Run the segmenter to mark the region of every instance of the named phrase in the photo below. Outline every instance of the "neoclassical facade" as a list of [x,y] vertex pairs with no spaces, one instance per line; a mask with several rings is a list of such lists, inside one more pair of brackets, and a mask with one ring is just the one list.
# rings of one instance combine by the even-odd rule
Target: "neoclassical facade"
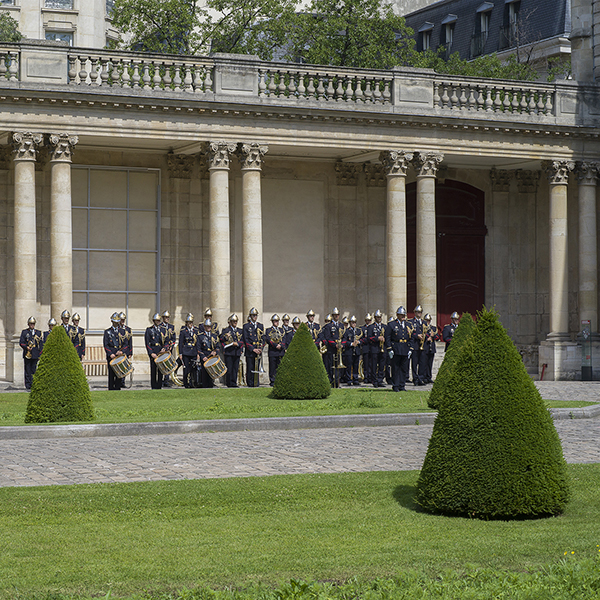
[[147,364],[142,334],[154,311],[169,309],[179,325],[189,310],[199,318],[208,305],[221,325],[232,311],[244,317],[253,305],[267,323],[274,312],[303,316],[312,307],[320,321],[333,306],[359,317],[378,308],[391,315],[400,304],[411,310],[419,302],[442,327],[451,313],[494,306],[532,371],[544,370],[545,378],[578,378],[581,372],[580,322],[589,320],[594,341],[598,330],[597,187],[599,156],[600,91],[596,84],[571,81],[541,84],[450,77],[419,70],[369,71],[263,62],[244,56],[177,57],[25,44],[0,47],[0,272],[0,377],[21,382],[22,359],[17,337],[31,314],[43,325],[66,308],[80,312],[90,345],[98,345],[113,310],[124,310],[135,335],[135,357],[141,371]]

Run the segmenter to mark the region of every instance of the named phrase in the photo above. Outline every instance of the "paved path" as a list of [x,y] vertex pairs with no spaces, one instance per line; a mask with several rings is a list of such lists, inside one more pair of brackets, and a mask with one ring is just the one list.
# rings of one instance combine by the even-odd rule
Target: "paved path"
[[[43,485],[256,476],[281,474],[355,472],[379,470],[410,470],[420,468],[432,429],[431,425],[283,431],[256,431],[68,439],[34,440],[8,440],[0,442],[0,486],[30,486]],[[570,463],[600,462],[600,418],[557,421],[556,426],[562,440],[566,460]]]

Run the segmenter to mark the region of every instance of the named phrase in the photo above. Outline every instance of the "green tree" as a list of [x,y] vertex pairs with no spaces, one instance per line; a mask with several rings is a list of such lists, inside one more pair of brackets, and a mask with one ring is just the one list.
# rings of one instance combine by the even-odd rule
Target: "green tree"
[[302,323],[296,332],[278,368],[271,397],[283,399],[320,399],[328,397],[332,391],[322,358],[314,342],[306,324]]
[[27,406],[25,422],[34,423],[89,421],[94,419],[94,415],[88,383],[77,353],[63,326],[57,326],[52,330],[45,343],[38,367],[34,376],[32,387]]
[[17,21],[6,11],[2,11],[0,14],[0,42],[19,42],[23,37],[18,29],[19,25]]
[[428,399],[428,407],[437,409],[442,400],[446,384],[451,374],[462,346],[474,331],[475,324],[470,313],[463,313],[460,321],[453,336],[452,341],[444,355],[444,358],[438,372]]
[[483,310],[479,314],[475,330],[463,346],[448,379],[417,486],[417,503],[429,512],[489,519],[533,518],[561,514],[570,494],[561,444],[550,414],[534,384],[525,369],[518,351],[501,325],[495,312]]

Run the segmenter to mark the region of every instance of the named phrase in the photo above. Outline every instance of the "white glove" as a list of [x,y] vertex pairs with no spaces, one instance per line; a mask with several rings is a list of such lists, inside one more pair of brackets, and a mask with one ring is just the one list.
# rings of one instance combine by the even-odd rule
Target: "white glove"
[[392,359],[394,355],[394,354],[393,350],[390,350],[388,354],[389,354],[389,358]]
[[408,356],[409,360],[412,354],[412,351],[413,350],[409,351]]

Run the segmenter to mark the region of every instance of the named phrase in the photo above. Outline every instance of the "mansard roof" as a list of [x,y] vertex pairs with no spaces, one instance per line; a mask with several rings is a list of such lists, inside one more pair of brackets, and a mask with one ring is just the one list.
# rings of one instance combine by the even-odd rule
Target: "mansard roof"
[[[426,22],[434,25],[427,30],[431,32],[430,48],[434,50],[446,44],[446,24],[453,24],[454,29],[452,38],[451,53],[459,51],[461,58],[470,59],[480,54],[489,54],[515,47],[508,26],[509,4],[517,8],[522,35],[521,45],[539,42],[560,36],[568,36],[571,28],[570,0],[442,0],[426,7],[405,15],[406,22],[415,32],[416,38]],[[482,44],[478,51],[473,52],[474,39],[481,33],[481,13],[489,13],[489,31],[484,40],[479,39]]]

